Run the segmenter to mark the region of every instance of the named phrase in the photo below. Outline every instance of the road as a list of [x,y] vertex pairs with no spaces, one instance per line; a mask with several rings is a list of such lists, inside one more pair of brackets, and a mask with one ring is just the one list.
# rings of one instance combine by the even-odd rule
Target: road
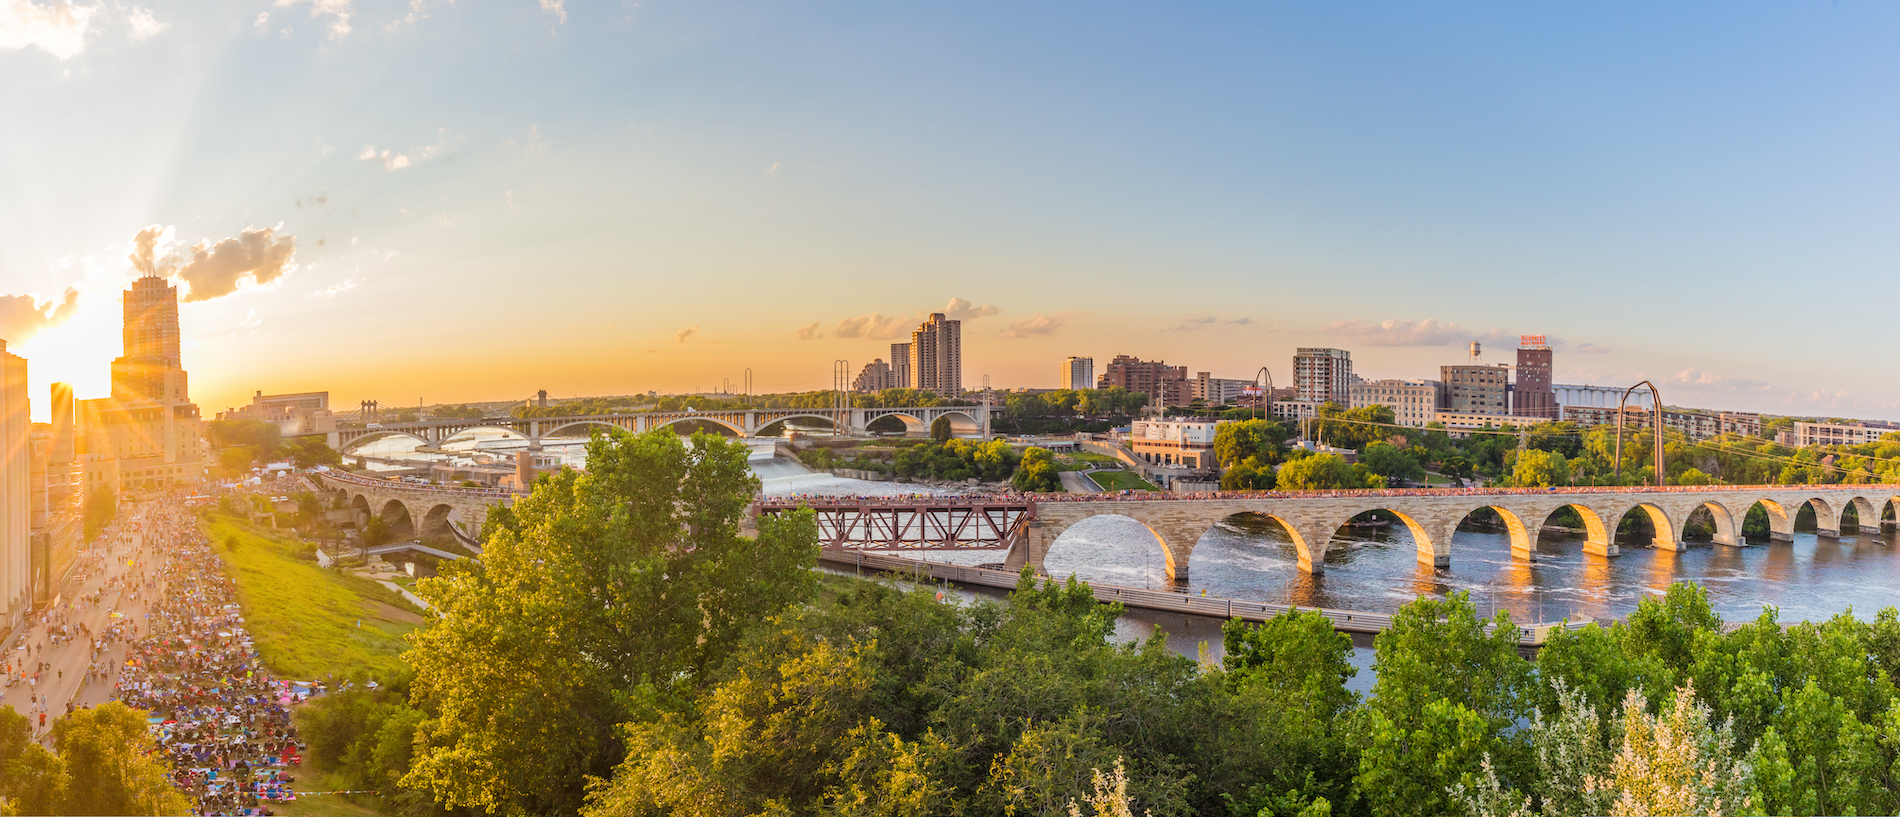
[[[4,661],[11,674],[31,674],[41,661],[49,665],[40,672],[37,685],[22,681],[0,689],[0,703],[30,714],[37,735],[44,739],[32,696],[44,692],[48,722],[67,711],[67,706],[95,706],[113,698],[112,683],[125,658],[128,646],[147,627],[147,601],[162,596],[162,587],[144,587],[143,580],[156,580],[166,555],[144,550],[144,537],[137,520],[142,519],[145,509],[140,507],[100,538],[100,544],[80,557],[81,565],[63,590],[60,610],[75,638],[54,647],[48,639],[48,619],[24,630],[6,648]],[[98,660],[107,673],[105,680],[85,683],[85,672],[91,660],[88,637],[76,626],[83,622],[96,637],[106,631],[114,612],[120,613],[127,629]],[[105,593],[97,604],[77,600],[103,589]]]
[[1090,480],[1084,476],[1082,472],[1072,471],[1063,471],[1058,473],[1064,490],[1071,493],[1099,493],[1100,489]]

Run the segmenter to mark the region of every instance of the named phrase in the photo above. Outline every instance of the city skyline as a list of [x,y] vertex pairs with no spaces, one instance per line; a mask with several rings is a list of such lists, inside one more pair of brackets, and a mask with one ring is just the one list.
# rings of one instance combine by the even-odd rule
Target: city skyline
[[1223,9],[1176,16],[1145,8],[1056,9],[598,5],[212,2],[51,14],[67,4],[33,0],[0,15],[0,103],[19,113],[0,150],[0,338],[31,363],[32,395],[67,380],[84,400],[104,396],[119,343],[117,293],[147,267],[186,285],[182,352],[207,412],[244,404],[250,394],[328,389],[340,402],[440,403],[714,388],[752,368],[757,392],[825,389],[834,359],[861,368],[933,311],[963,322],[963,383],[1052,388],[1063,357],[1130,355],[1242,379],[1264,364],[1285,372],[1296,347],[1346,348],[1364,378],[1428,378],[1479,339],[1504,363],[1518,334],[1550,335],[1560,384],[1658,382],[1667,403],[1785,414],[1900,419],[1900,386],[1854,359],[1815,348],[1881,348],[1881,326],[1832,308],[1834,291],[1879,304],[1900,293],[1882,226],[1895,212],[1886,145],[1900,118],[1865,102],[1890,92],[1886,38],[1900,12],[1862,3],[1817,9],[1701,4],[1672,9]]

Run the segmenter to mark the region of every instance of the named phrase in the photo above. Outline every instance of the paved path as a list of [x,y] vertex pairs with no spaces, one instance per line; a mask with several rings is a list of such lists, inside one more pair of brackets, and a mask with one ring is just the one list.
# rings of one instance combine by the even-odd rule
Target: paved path
[[1063,489],[1071,493],[1099,493],[1101,489],[1091,480],[1084,476],[1082,472],[1072,471],[1061,471],[1059,475]]
[[[112,683],[126,655],[127,645],[146,630],[147,601],[162,594],[162,587],[146,587],[144,581],[156,578],[166,555],[145,551],[137,520],[143,518],[143,506],[131,512],[100,538],[99,543],[80,558],[82,564],[62,592],[66,623],[77,634],[71,641],[51,647],[45,618],[5,646],[4,663],[16,670],[24,668],[29,674],[41,661],[51,665],[41,672],[37,686],[24,681],[0,690],[0,703],[22,712],[32,710],[34,693],[45,693],[48,722],[65,713],[68,702],[75,706],[95,706],[112,699]],[[76,626],[82,622],[96,635],[103,633],[116,611],[137,630],[128,629],[100,658],[100,665],[108,668],[105,680],[85,683],[85,672],[91,661],[89,639]],[[97,605],[75,600],[103,588],[107,591]],[[37,714],[31,714],[36,732],[40,732]],[[32,649],[30,653],[19,649],[23,644]],[[118,586],[107,586],[117,578]]]

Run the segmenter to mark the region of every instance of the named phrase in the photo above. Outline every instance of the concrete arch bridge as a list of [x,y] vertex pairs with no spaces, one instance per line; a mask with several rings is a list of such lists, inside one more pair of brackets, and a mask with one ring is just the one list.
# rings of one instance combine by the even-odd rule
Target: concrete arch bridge
[[502,430],[523,437],[536,448],[544,437],[582,433],[594,428],[617,428],[639,433],[687,421],[702,421],[724,427],[739,437],[751,437],[780,422],[799,418],[823,421],[844,432],[855,435],[868,435],[870,423],[888,417],[902,422],[908,434],[923,435],[938,418],[948,418],[959,435],[989,434],[989,417],[998,408],[978,405],[923,408],[854,408],[841,411],[829,409],[767,409],[648,412],[563,417],[462,419],[383,424],[379,427],[343,429],[327,434],[327,442],[335,449],[344,453],[363,443],[389,436],[407,436],[429,446],[438,446],[462,433],[484,429]]
[[[1126,517],[1142,524],[1158,539],[1172,580],[1186,581],[1196,544],[1211,527],[1235,515],[1249,514],[1276,520],[1291,536],[1303,571],[1321,573],[1335,533],[1362,514],[1378,510],[1399,518],[1417,543],[1419,563],[1439,570],[1453,567],[1453,532],[1472,512],[1488,508],[1503,522],[1517,557],[1534,561],[1544,526],[1559,509],[1570,508],[1585,528],[1584,552],[1602,556],[1619,555],[1613,537],[1622,519],[1633,512],[1647,518],[1654,531],[1653,547],[1683,550],[1682,532],[1693,514],[1705,509],[1714,523],[1714,543],[1732,548],[1748,545],[1740,530],[1751,509],[1760,505],[1768,518],[1771,541],[1791,541],[1797,514],[1811,507],[1820,536],[1839,537],[1846,508],[1856,511],[1856,533],[1879,535],[1883,513],[1890,503],[1900,503],[1900,485],[1761,486],[1683,486],[1656,488],[1444,489],[1193,494],[1083,495],[1038,495],[1029,500],[1000,498],[989,502],[998,508],[966,507],[957,512],[974,519],[1002,518],[1001,511],[1023,509],[1008,517],[1012,525],[1000,535],[992,524],[981,539],[952,543],[932,542],[954,523],[916,521],[906,528],[881,521],[950,513],[943,498],[920,500],[896,514],[885,508],[874,514],[854,510],[867,504],[902,505],[904,500],[809,501],[832,531],[850,531],[831,537],[826,546],[859,550],[1007,549],[1006,565],[1042,567],[1044,557],[1066,530],[1083,520],[1101,516]],[[769,500],[756,506],[761,513],[781,512],[797,503],[792,500]],[[866,521],[854,525],[848,516],[863,512]]]

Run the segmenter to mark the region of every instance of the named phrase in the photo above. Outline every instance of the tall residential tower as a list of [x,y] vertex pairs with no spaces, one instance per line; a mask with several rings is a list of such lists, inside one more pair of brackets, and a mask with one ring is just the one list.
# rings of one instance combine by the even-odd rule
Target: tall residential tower
[[955,397],[962,394],[961,371],[960,320],[948,320],[943,313],[932,313],[927,320],[913,331],[909,351],[909,378],[913,388],[933,392],[946,397]]

